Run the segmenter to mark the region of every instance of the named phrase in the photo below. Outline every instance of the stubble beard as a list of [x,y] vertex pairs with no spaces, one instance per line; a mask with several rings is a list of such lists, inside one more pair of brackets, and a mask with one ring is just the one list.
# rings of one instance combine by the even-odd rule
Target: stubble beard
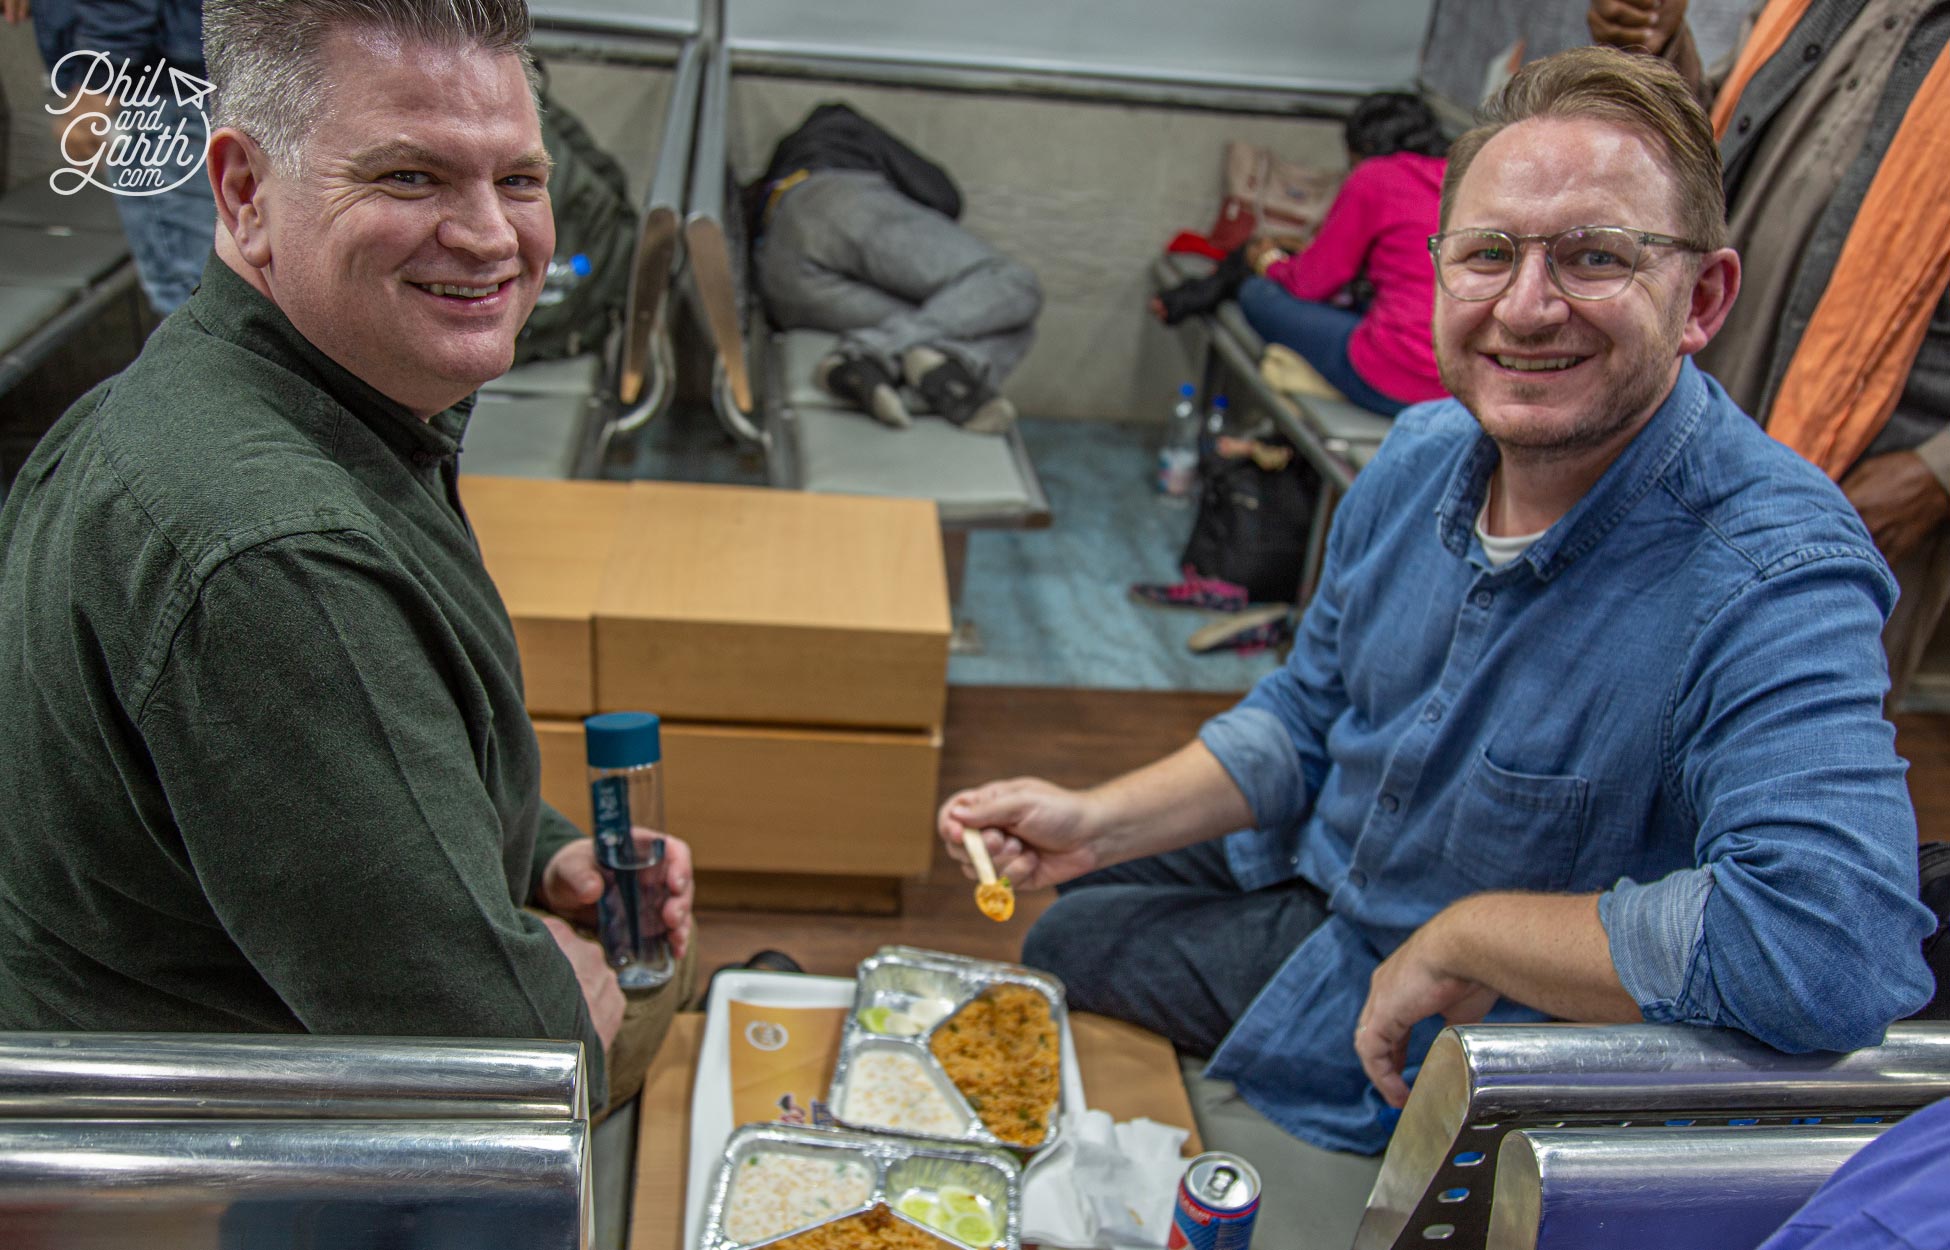
[[[1468,367],[1478,353],[1468,346],[1459,351],[1438,346],[1436,364],[1446,388],[1474,415],[1482,427],[1498,444],[1506,461],[1543,463],[1576,458],[1612,442],[1662,402],[1670,387],[1669,374],[1683,327],[1684,309],[1674,309],[1660,335],[1623,363],[1594,406],[1571,417],[1568,423],[1554,422],[1544,425],[1500,420],[1489,408],[1473,385]],[[1550,384],[1518,382],[1504,385],[1508,404],[1537,405],[1549,400]],[[1502,345],[1521,350],[1548,349],[1555,334],[1524,340],[1508,340]]]

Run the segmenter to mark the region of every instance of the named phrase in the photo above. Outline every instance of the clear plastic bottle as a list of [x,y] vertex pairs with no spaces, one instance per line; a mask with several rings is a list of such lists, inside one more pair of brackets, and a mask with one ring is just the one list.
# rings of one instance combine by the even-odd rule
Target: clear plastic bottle
[[576,253],[569,256],[555,256],[550,259],[545,275],[542,289],[537,298],[537,306],[548,306],[560,303],[567,298],[571,290],[592,272],[592,264],[586,254]]
[[585,719],[585,744],[591,789],[596,861],[606,885],[598,906],[598,930],[606,955],[624,991],[650,990],[667,983],[675,969],[662,912],[669,894],[663,837],[637,838],[636,830],[663,831],[664,816],[659,717],[644,712],[617,712]]
[[1229,409],[1229,402],[1226,396],[1220,395],[1214,397],[1204,423],[1204,446],[1215,447],[1218,439],[1227,432],[1230,418]]
[[1183,497],[1190,495],[1196,483],[1200,426],[1196,403],[1196,388],[1189,382],[1179,388],[1179,398],[1172,411],[1163,443],[1159,451],[1156,478],[1157,489],[1168,496]]

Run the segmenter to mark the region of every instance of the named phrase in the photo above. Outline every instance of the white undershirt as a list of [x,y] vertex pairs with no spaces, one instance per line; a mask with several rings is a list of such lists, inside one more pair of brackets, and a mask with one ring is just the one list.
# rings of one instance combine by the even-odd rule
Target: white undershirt
[[1488,498],[1475,522],[1475,533],[1492,567],[1501,568],[1519,557],[1538,539],[1547,531],[1541,531],[1526,535],[1507,537],[1494,536],[1487,532]]

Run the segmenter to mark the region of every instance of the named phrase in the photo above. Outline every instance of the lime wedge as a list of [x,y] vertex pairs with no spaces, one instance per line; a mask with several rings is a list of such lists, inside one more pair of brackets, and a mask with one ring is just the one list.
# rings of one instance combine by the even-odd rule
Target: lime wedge
[[890,1008],[876,1005],[868,1007],[860,1011],[859,1016],[860,1023],[868,1030],[877,1033],[888,1033],[888,1020],[892,1013]]
[[896,1208],[900,1213],[932,1226],[939,1213],[936,1202],[925,1193],[911,1192],[900,1197],[896,1204]]
[[982,1200],[974,1191],[958,1186],[944,1185],[937,1191],[940,1204],[952,1215],[959,1216],[984,1213]]
[[951,1224],[955,1218],[942,1208],[936,1205],[927,1216],[923,1217],[925,1222],[930,1228],[940,1232],[948,1232]]
[[946,1231],[957,1240],[972,1246],[986,1247],[995,1240],[997,1229],[987,1215],[977,1211],[956,1216]]

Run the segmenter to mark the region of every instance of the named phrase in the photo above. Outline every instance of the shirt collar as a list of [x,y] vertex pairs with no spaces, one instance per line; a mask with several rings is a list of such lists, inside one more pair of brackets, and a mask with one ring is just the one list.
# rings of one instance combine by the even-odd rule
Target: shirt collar
[[[1539,537],[1510,568],[1527,563],[1541,579],[1548,580],[1598,544],[1664,474],[1693,435],[1706,410],[1709,393],[1704,378],[1690,357],[1685,357],[1674,386],[1655,413],[1578,503]],[[1500,460],[1500,450],[1489,436],[1480,432],[1460,458],[1437,510],[1438,533],[1443,544],[1458,557],[1469,558],[1474,522],[1485,502],[1490,476]]]
[[420,463],[456,455],[476,398],[472,395],[424,421],[341,366],[303,336],[274,303],[213,254],[186,308],[194,319],[210,333],[267,360],[310,383],[367,426],[402,457]]

